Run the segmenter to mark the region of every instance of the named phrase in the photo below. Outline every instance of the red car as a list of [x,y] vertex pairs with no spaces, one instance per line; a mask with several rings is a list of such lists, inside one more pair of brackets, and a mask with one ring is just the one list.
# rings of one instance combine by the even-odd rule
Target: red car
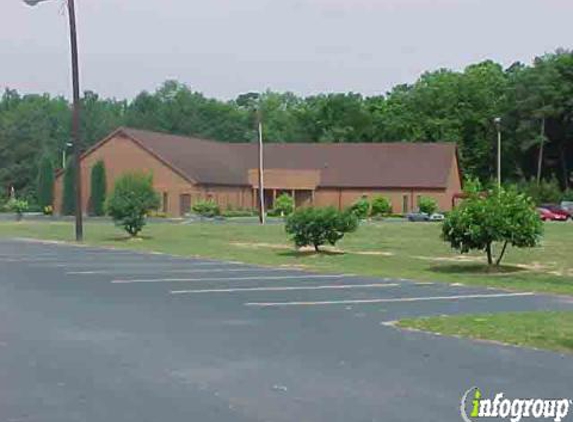
[[552,204],[542,204],[540,207],[548,210],[555,214],[562,215],[566,217],[565,220],[573,218],[573,216],[571,212],[565,209],[560,205]]
[[569,213],[565,212],[561,210],[561,212],[557,211],[552,211],[551,209],[545,208],[538,208],[538,212],[540,217],[542,221],[567,221],[570,217]]

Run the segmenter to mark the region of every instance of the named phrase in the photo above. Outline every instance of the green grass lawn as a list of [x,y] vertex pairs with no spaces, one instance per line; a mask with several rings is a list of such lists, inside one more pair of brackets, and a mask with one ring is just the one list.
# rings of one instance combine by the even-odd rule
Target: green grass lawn
[[[489,272],[481,253],[461,257],[439,238],[440,225],[431,223],[364,223],[356,233],[347,236],[339,245],[340,251],[320,254],[295,251],[289,242],[282,225],[268,225],[264,227],[238,223],[216,224],[207,223],[185,224],[156,223],[148,225],[143,232],[144,239],[127,240],[121,231],[110,223],[90,222],[85,227],[87,244],[164,252],[178,255],[199,256],[267,265],[284,265],[305,267],[310,270],[413,279],[421,281],[438,281],[500,287],[514,290],[548,292],[573,295],[573,223],[546,223],[546,234],[541,247],[528,250],[509,249],[502,271]],[[72,223],[52,222],[24,222],[19,223],[11,222],[0,222],[0,237],[24,237],[71,241],[74,233]]]
[[479,315],[438,317],[402,320],[398,323],[399,327],[427,331],[445,335],[465,337],[475,339],[486,340],[521,346],[552,350],[562,352],[573,353],[573,312],[531,312],[527,313],[509,313],[490,315]]

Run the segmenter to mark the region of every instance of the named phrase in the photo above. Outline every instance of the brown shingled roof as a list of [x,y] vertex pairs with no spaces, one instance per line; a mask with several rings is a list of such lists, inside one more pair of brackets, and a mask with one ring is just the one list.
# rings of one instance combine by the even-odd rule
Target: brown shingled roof
[[[333,187],[388,188],[392,187],[411,188],[446,188],[456,148],[455,144],[449,143],[347,143],[341,144],[291,143],[270,143],[265,145],[265,168],[300,170],[321,170],[321,187]],[[232,185],[248,185],[248,170],[257,167],[257,145],[245,143],[226,143],[126,128],[122,128],[117,132],[122,132],[159,157],[189,178],[203,184]]]

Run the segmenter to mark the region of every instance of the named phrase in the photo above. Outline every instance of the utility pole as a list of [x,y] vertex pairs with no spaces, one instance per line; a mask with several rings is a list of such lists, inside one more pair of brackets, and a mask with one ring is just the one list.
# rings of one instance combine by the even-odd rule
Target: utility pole
[[[73,99],[72,120],[72,139],[74,159],[75,179],[75,197],[76,201],[75,210],[75,231],[76,241],[81,242],[83,238],[82,192],[80,157],[81,152],[80,143],[80,93],[78,48],[76,22],[74,0],[67,0],[69,22],[72,72]],[[30,6],[35,6],[49,0],[22,0]]]
[[264,161],[263,138],[263,127],[260,107],[260,103],[257,111],[258,129],[258,167],[259,189],[259,220],[261,225],[265,225],[265,212],[264,189]]
[[501,189],[502,180],[501,173],[501,146],[502,138],[501,127],[501,123],[502,121],[500,117],[498,117],[494,119],[497,131],[497,173],[498,185],[498,189]]

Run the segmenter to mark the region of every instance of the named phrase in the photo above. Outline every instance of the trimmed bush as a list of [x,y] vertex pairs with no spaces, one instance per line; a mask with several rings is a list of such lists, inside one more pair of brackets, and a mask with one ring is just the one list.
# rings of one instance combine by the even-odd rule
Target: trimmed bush
[[18,221],[21,220],[23,213],[27,211],[29,209],[29,205],[27,201],[23,200],[20,200],[13,198],[6,203],[5,208],[10,212],[16,213],[16,217]]
[[100,160],[93,167],[91,171],[91,196],[90,201],[92,214],[95,216],[103,216],[105,212],[106,184],[106,171],[104,162]]
[[61,211],[62,215],[74,215],[75,213],[76,200],[75,199],[75,172],[74,161],[71,155],[67,161],[66,168],[64,175],[63,184],[63,194],[62,207]]
[[277,197],[276,200],[274,210],[274,214],[279,216],[284,217],[291,215],[294,210],[295,203],[293,199],[289,194],[284,193]]
[[363,197],[354,203],[349,209],[349,211],[355,215],[357,217],[361,219],[364,219],[368,217],[370,212],[370,202],[369,202],[367,197],[363,195]]
[[204,201],[200,201],[194,204],[192,208],[194,212],[203,217],[212,218],[220,215],[221,213],[220,208],[217,203],[212,200],[208,200]]
[[452,247],[458,250],[463,254],[475,250],[484,251],[487,255],[488,265],[494,265],[493,246],[495,242],[500,244],[501,250],[495,262],[496,266],[500,264],[509,245],[520,248],[530,248],[538,245],[543,231],[543,226],[536,210],[532,199],[514,189],[508,190],[500,190],[494,189],[483,195],[478,191],[468,192],[469,197],[463,201],[461,205],[449,213],[443,224],[442,231],[442,239],[450,243]]
[[435,213],[438,209],[437,201],[434,199],[430,197],[426,197],[422,196],[419,201],[418,207],[420,212],[425,213],[430,215]]
[[316,252],[320,252],[320,247],[325,244],[329,244],[333,246],[347,234],[357,230],[359,222],[358,217],[353,213],[348,211],[341,212],[331,206],[327,208],[304,208],[297,210],[287,218],[285,230],[289,234],[296,247],[313,246]]
[[39,164],[37,182],[37,200],[38,204],[45,214],[47,213],[48,207],[52,207],[54,194],[54,182],[55,178],[54,174],[54,170],[51,159],[45,154],[40,160]]
[[222,216],[227,218],[240,217],[250,217],[258,215],[255,211],[247,209],[229,209],[227,210],[222,212],[221,214]]
[[153,188],[152,176],[141,173],[127,173],[117,179],[112,192],[106,203],[106,211],[113,219],[116,224],[121,227],[134,238],[142,230],[146,223],[146,218],[148,213],[158,209],[160,205],[160,198]]
[[387,216],[392,214],[392,206],[389,200],[384,197],[378,196],[373,198],[371,206],[371,213],[370,211],[371,216]]

